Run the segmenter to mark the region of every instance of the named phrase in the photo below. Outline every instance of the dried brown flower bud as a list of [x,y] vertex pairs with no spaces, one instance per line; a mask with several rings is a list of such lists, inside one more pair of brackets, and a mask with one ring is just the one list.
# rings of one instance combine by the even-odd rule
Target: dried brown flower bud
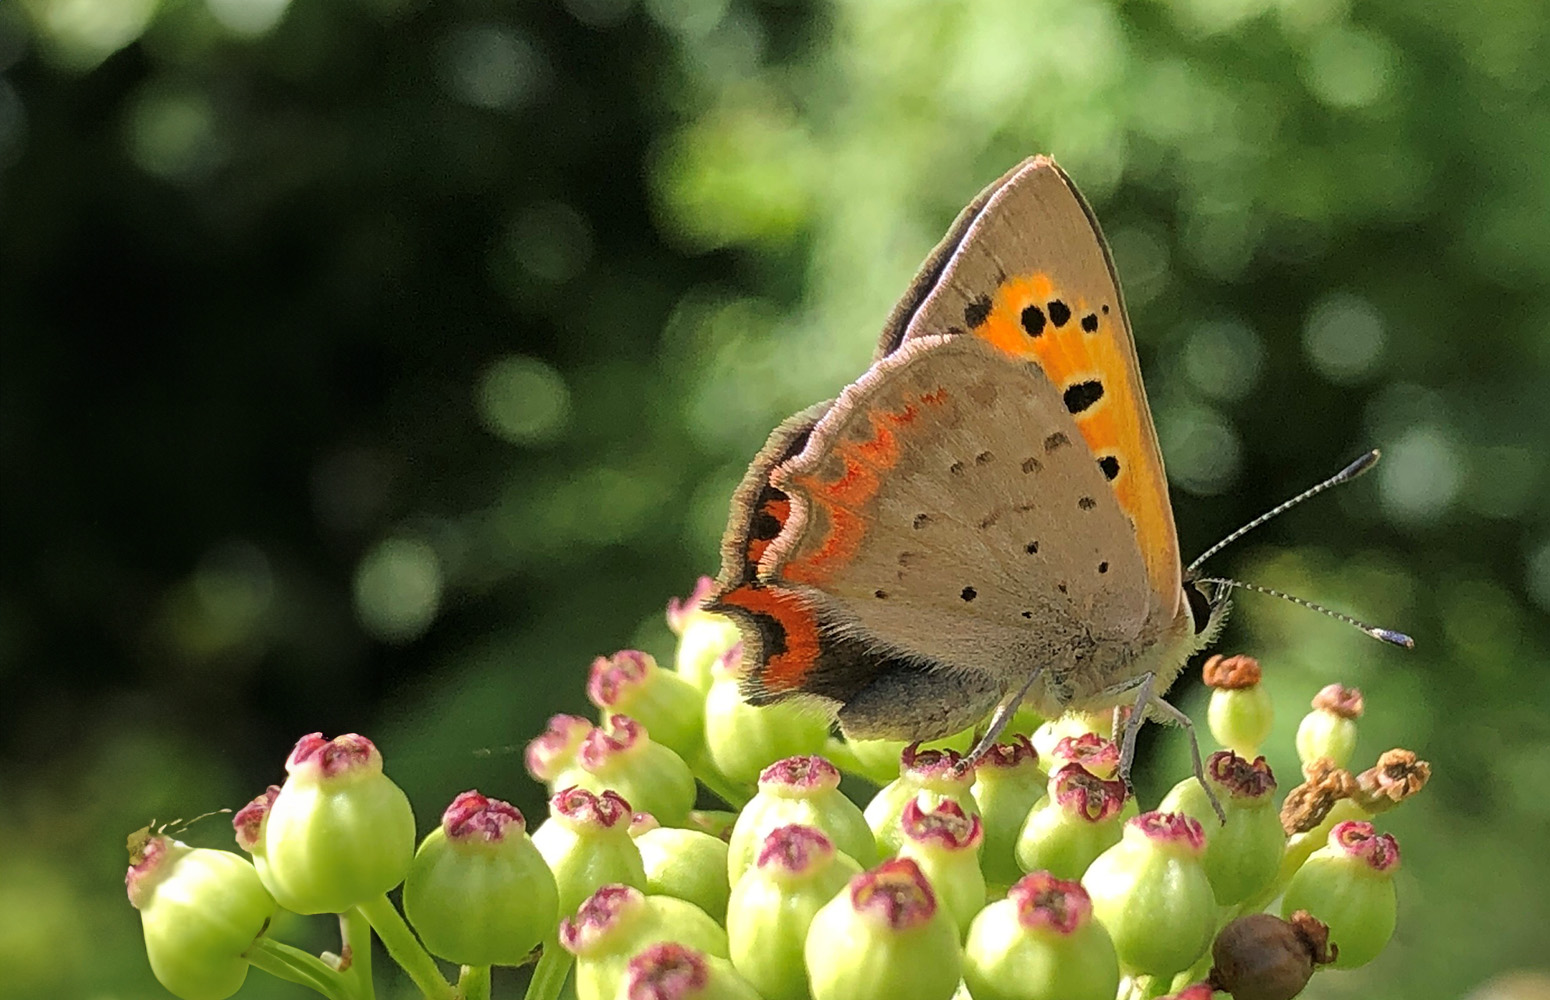
[[1218,689],[1241,689],[1255,686],[1261,681],[1261,669],[1256,659],[1246,655],[1235,655],[1228,658],[1218,654],[1210,657],[1203,666],[1203,679],[1208,686]]
[[1356,777],[1358,788],[1353,796],[1361,807],[1370,814],[1376,814],[1391,808],[1422,789],[1430,778],[1430,763],[1418,759],[1413,752],[1396,747],[1382,754],[1375,765]]
[[1333,961],[1336,951],[1328,942],[1328,928],[1304,911],[1297,911],[1290,922],[1268,913],[1250,914],[1230,922],[1218,935],[1212,947],[1213,966],[1207,981],[1212,988],[1231,993],[1235,1000],[1291,1000],[1303,990],[1316,967]]
[[1356,780],[1348,771],[1337,767],[1327,758],[1320,758],[1307,767],[1308,779],[1289,792],[1282,806],[1280,815],[1283,828],[1288,835],[1306,832],[1319,826],[1338,800],[1353,797],[1358,791]]

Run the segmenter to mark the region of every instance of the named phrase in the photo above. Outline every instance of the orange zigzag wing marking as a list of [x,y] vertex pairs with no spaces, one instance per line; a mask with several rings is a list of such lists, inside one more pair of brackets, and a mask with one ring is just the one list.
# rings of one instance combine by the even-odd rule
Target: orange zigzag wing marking
[[863,509],[878,492],[881,474],[894,467],[900,457],[896,431],[915,422],[922,412],[921,406],[934,407],[947,400],[946,389],[941,389],[925,395],[898,411],[868,413],[873,436],[858,442],[845,442],[835,449],[835,454],[844,463],[844,470],[836,479],[824,481],[811,474],[794,478],[792,484],[806,491],[815,507],[821,508],[828,524],[821,528],[814,518],[815,510],[807,511],[807,530],[825,530],[821,545],[809,556],[786,563],[780,574],[789,581],[819,585],[828,580],[834,570],[847,564],[857,552],[867,527]]
[[759,696],[800,690],[805,680],[818,663],[822,651],[816,613],[796,591],[747,583],[732,589],[711,604],[709,609],[732,617],[739,626],[745,641],[745,693],[757,702]]
[[1064,398],[1085,441],[1108,478],[1120,504],[1134,525],[1150,575],[1160,585],[1178,572],[1167,553],[1144,543],[1173,537],[1165,477],[1145,439],[1138,413],[1145,404],[1142,388],[1133,382],[1125,351],[1128,338],[1118,320],[1118,302],[1088,302],[1071,291],[1057,287],[1045,273],[1010,276],[998,288],[985,321],[972,332],[1011,356],[1036,359]]

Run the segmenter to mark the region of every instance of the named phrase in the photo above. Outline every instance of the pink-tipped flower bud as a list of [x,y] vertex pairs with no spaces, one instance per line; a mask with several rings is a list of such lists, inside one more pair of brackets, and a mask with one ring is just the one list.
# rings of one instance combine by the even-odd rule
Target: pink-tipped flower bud
[[897,998],[949,1000],[956,990],[962,967],[958,931],[939,906],[931,885],[914,860],[899,857],[853,878],[848,886],[814,916],[804,948],[813,1000],[893,1000]]
[[1117,992],[1120,977],[1117,956],[1107,931],[1092,917],[1091,899],[1078,881],[1059,879],[1047,872],[1033,872],[1010,888],[1007,898],[987,905],[973,921],[965,948],[964,978],[975,1000],[1111,1000]]
[[1065,736],[1056,743],[1050,755],[1052,772],[1068,764],[1078,764],[1091,773],[1105,779],[1114,778],[1120,764],[1120,749],[1116,743],[1095,733],[1088,732],[1075,736]]
[[627,885],[604,885],[580,904],[574,916],[560,921],[559,943],[577,958],[575,985],[578,1000],[614,1000],[625,984],[630,959],[645,948],[664,941],[681,944],[725,960],[727,956],[725,933],[710,917],[690,903],[668,896],[649,896]]
[[223,1000],[237,991],[245,980],[249,964],[245,956],[266,929],[277,907],[250,863],[233,852],[191,848],[168,837],[142,831],[130,840],[130,865],[126,874],[126,888],[130,902],[140,913],[147,954],[154,975],[170,991],[184,1000]]
[[559,918],[556,880],[526,833],[523,814],[508,803],[469,790],[457,796],[443,813],[441,825],[427,834],[416,853],[403,888],[404,912],[429,951],[437,956],[464,965],[520,965]]
[[803,948],[813,917],[823,905],[836,896],[861,869],[853,860],[836,852],[833,842],[816,827],[794,824],[775,828],[762,839],[756,863],[733,886],[725,918],[732,964],[767,1000],[805,1000],[809,988]]
[[701,576],[692,593],[685,599],[670,598],[667,610],[668,624],[679,638],[673,663],[677,674],[701,692],[708,692],[714,680],[713,667],[725,654],[740,642],[740,634],[736,625],[728,618],[705,611],[702,606],[714,589],[714,580]]
[[645,890],[647,880],[641,853],[629,834],[633,813],[628,802],[610,789],[597,794],[587,789],[572,786],[557,793],[550,799],[550,817],[533,834],[532,841],[554,875],[559,894],[558,912],[571,912],[603,884],[622,884]]
[[280,785],[269,785],[265,791],[236,812],[233,817],[233,826],[236,840],[240,848],[251,855],[262,850],[262,833],[270,808],[280,792]]
[[912,747],[903,751],[899,777],[881,789],[867,805],[864,814],[880,850],[885,855],[897,853],[903,842],[900,820],[907,802],[918,799],[921,807],[930,810],[945,800],[955,801],[966,814],[978,815],[979,808],[972,793],[976,775],[973,767],[967,766],[963,756],[953,750],[918,750]]
[[755,861],[767,835],[776,828],[795,824],[813,827],[824,832],[841,851],[864,865],[878,857],[871,830],[860,809],[839,790],[840,772],[827,759],[814,755],[800,755],[779,760],[765,768],[759,776],[758,791],[737,817],[729,839],[728,868],[729,881],[733,885]]
[[384,774],[382,757],[370,739],[351,733],[327,741],[318,733],[300,739],[286,763],[287,779],[270,806],[262,827],[264,865],[259,874],[279,904],[297,913],[337,913],[380,896],[403,880],[414,853],[415,820],[406,795]]
[[1094,912],[1112,936],[1122,967],[1131,974],[1171,976],[1189,967],[1204,954],[1214,935],[1218,908],[1202,862],[1206,838],[1201,823],[1181,813],[1147,812],[1127,821],[1121,841],[1096,858],[1082,878],[1093,900]]
[[550,717],[546,730],[527,744],[525,757],[527,770],[534,779],[550,785],[577,765],[579,751],[585,739],[594,727],[588,720],[576,715],[558,714]]
[[1301,720],[1295,738],[1298,755],[1305,769],[1320,758],[1328,758],[1335,766],[1344,767],[1349,763],[1357,741],[1357,721],[1363,713],[1363,696],[1359,689],[1330,683],[1312,699],[1312,711]]
[[1179,782],[1161,801],[1159,810],[1189,815],[1200,823],[1207,838],[1204,865],[1219,904],[1226,906],[1238,904],[1269,887],[1280,869],[1287,840],[1272,797],[1277,783],[1263,756],[1251,762],[1225,749],[1210,755],[1205,766],[1206,779],[1226,815],[1219,822],[1207,790],[1192,777]]
[[1027,735],[1018,734],[993,745],[977,763],[972,795],[979,808],[984,830],[984,841],[981,852],[981,865],[988,883],[995,887],[1009,886],[1023,875],[1017,863],[1016,846],[1021,830],[1029,814],[1045,793],[1047,777],[1039,765],[1038,755]]
[[979,863],[979,850],[983,841],[983,829],[980,817],[967,814],[954,800],[944,800],[931,810],[922,809],[918,801],[910,800],[905,806],[900,823],[904,841],[898,856],[915,859],[963,936],[973,918],[984,906],[987,893],[986,881]]
[[627,649],[608,657],[598,657],[592,664],[587,691],[589,698],[606,715],[626,715],[639,720],[649,729],[654,740],[687,759],[699,752],[702,745],[704,692],[674,672],[661,669],[649,654]]
[[651,739],[645,726],[628,716],[612,715],[606,721],[605,726],[591,729],[582,740],[577,755],[577,766],[565,772],[555,781],[556,785],[567,782],[600,794],[608,789],[616,790],[638,809],[653,814],[663,825],[678,826],[685,822],[698,792],[694,777],[687,763],[675,752]]
[[1102,779],[1075,763],[1066,765],[1050,775],[1048,797],[1031,811],[1023,825],[1014,851],[1017,862],[1025,872],[1048,871],[1061,878],[1078,879],[1096,857],[1120,841],[1126,793],[1123,781]]

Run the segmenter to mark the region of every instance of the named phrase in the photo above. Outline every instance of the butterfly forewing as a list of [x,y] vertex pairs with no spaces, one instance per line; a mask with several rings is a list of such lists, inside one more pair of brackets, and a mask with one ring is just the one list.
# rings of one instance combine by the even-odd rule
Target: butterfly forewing
[[922,337],[968,333],[1015,357],[1037,360],[1052,383],[1138,538],[1160,618],[1171,617],[1178,607],[1181,574],[1178,547],[1163,466],[1119,286],[1096,220],[1065,174],[1048,158],[1035,156],[987,189],[963,214],[917,278],[913,291],[930,275],[929,293],[905,298],[913,306],[895,310],[879,348]]
[[1140,550],[1105,478],[1089,456],[1058,390],[1035,364],[1009,356],[973,338],[919,338],[872,367],[817,423],[801,452],[772,471],[772,484],[790,498],[789,519],[760,562],[760,577],[771,584],[799,589],[818,607],[837,605],[853,631],[886,638],[890,647],[953,665],[1016,677],[1090,640],[1125,642],[1141,633],[1152,603]]

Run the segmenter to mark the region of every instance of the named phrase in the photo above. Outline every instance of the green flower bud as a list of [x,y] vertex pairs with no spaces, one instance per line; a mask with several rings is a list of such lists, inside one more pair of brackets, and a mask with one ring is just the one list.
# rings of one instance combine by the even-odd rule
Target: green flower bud
[[1090,898],[1079,882],[1058,879],[1046,872],[1034,872],[1015,883],[1006,898],[987,905],[973,921],[965,947],[964,978],[975,1000],[1114,1000],[1121,975],[1114,946],[1105,928],[1093,918]]
[[1120,765],[1120,747],[1114,742],[1094,732],[1085,732],[1075,736],[1063,736],[1055,744],[1049,754],[1049,766],[1051,774],[1069,764],[1076,764],[1095,776],[1107,780],[1115,778]]
[[577,766],[563,772],[552,781],[551,788],[577,786],[599,793],[614,789],[636,809],[650,813],[665,826],[682,826],[685,822],[697,796],[697,786],[691,769],[678,754],[651,739],[642,723],[623,715],[614,715],[607,720],[607,728],[594,728],[583,738],[577,757]]
[[667,610],[667,622],[679,639],[675,655],[675,671],[701,692],[708,692],[714,680],[713,667],[727,652],[740,642],[740,633],[731,619],[704,611],[701,605],[714,589],[714,580],[703,575],[698,580],[693,592],[685,599],[670,598]]
[[[1218,934],[1212,946],[1212,966],[1208,980],[1209,985],[1245,1000],[1291,1000],[1302,992],[1316,967],[1334,961],[1328,940],[1328,928],[1304,911],[1297,911],[1289,921],[1267,913],[1254,913],[1233,920]],[[1208,989],[1200,995],[1200,1000],[1211,1000]]]
[[649,654],[626,649],[608,657],[598,657],[592,665],[587,689],[589,700],[603,712],[604,718],[620,713],[635,719],[647,728],[654,740],[687,760],[698,754],[702,746],[704,692],[677,673],[661,669]]
[[1273,724],[1273,708],[1270,697],[1260,684],[1261,672],[1258,662],[1249,656],[1225,657],[1213,654],[1202,667],[1204,682],[1213,689],[1208,706],[1208,726],[1214,738],[1222,745],[1248,760],[1256,757]]
[[986,903],[986,881],[979,864],[979,852],[983,839],[983,830],[980,817],[968,815],[954,800],[943,801],[930,811],[923,810],[915,799],[905,804],[900,823],[903,840],[898,857],[916,860],[947,912],[957,926],[961,937],[967,934],[970,922]]
[[770,763],[788,757],[813,754],[823,750],[829,737],[829,720],[805,705],[788,702],[756,707],[745,702],[739,687],[743,646],[738,643],[719,660],[713,670],[715,680],[707,694],[705,708],[705,739],[711,762],[727,779],[743,785],[752,784]]
[[988,883],[993,886],[1008,886],[1019,879],[1023,873],[1016,860],[1016,847],[1023,825],[1034,806],[1044,796],[1047,777],[1040,768],[1037,754],[1027,736],[1015,735],[991,747],[976,764],[976,776],[971,792],[979,809],[984,831],[984,841],[981,851],[981,865]]
[[263,828],[264,884],[281,906],[301,914],[343,912],[362,902],[379,897],[404,879],[415,850],[415,822],[410,804],[402,790],[383,774],[381,755],[369,739],[352,733],[326,742],[319,733],[300,739],[285,765],[289,775],[269,809]]
[[1048,871],[1058,878],[1078,880],[1094,859],[1120,841],[1123,823],[1122,812],[1127,795],[1122,781],[1099,778],[1078,764],[1068,764],[1049,777],[1049,795],[1032,809],[1021,828],[1014,852],[1017,863],[1025,872]]
[[1345,767],[1353,754],[1357,738],[1357,721],[1363,713],[1363,698],[1359,689],[1332,683],[1323,688],[1312,700],[1313,710],[1301,720],[1295,738],[1295,744],[1299,758],[1305,768],[1321,758],[1327,758],[1337,767]]
[[1395,928],[1397,900],[1392,878],[1401,861],[1397,843],[1391,834],[1377,834],[1372,824],[1364,821],[1348,821],[1338,824],[1331,832],[1327,846],[1314,852],[1291,879],[1283,899],[1283,916],[1303,909],[1328,926],[1331,944],[1338,950],[1333,966],[1346,969],[1362,966],[1377,956],[1388,942]]
[[603,885],[624,884],[644,891],[648,883],[641,854],[628,832],[632,814],[628,802],[610,789],[597,796],[585,789],[572,787],[555,794],[550,801],[550,817],[532,834],[532,841],[554,875],[559,895],[558,910],[562,913],[574,912],[580,904]]
[[[1110,730],[1110,724],[1091,713],[1068,712],[1056,718],[1044,721],[1033,733],[1031,740],[1041,759],[1050,760],[1057,745],[1065,738],[1077,738],[1089,733],[1099,735]],[[1059,770],[1058,766],[1051,764],[1051,770]]]
[[729,962],[674,942],[661,942],[647,947],[630,960],[626,971],[624,985],[616,1000],[762,1000],[752,987],[737,974]]
[[727,856],[729,847],[725,841],[697,830],[662,827],[636,835],[635,843],[641,853],[647,877],[646,891],[653,895],[668,895],[694,903],[719,922],[724,920],[729,892]]
[[1219,905],[1237,905],[1269,887],[1279,870],[1287,842],[1272,794],[1277,784],[1263,756],[1250,763],[1228,750],[1213,753],[1206,762],[1205,774],[1226,814],[1225,822],[1219,822],[1204,788],[1193,778],[1186,778],[1174,787],[1159,804],[1159,811],[1181,813],[1197,819],[1206,835],[1206,848],[1202,861]]
[[458,795],[443,813],[441,825],[430,832],[421,843],[403,886],[404,913],[427,949],[434,955],[462,965],[522,965],[544,936],[552,931],[559,918],[557,888],[553,875],[527,835],[522,814],[510,804],[470,791]]
[[875,795],[864,810],[864,816],[873,833],[882,856],[896,855],[903,841],[900,820],[906,804],[917,799],[923,808],[929,810],[946,800],[955,801],[968,815],[978,815],[978,806],[971,793],[976,773],[957,752],[949,750],[912,750],[907,747],[902,756],[899,776]]
[[232,852],[190,847],[163,835],[146,836],[144,831],[130,839],[130,864],[125,878],[129,901],[140,913],[148,958],[155,978],[168,990],[184,1000],[223,1000],[241,988],[250,965],[244,956],[267,927],[277,907],[251,863]]
[[856,877],[813,917],[804,948],[813,1000],[951,1000],[961,977],[962,959],[957,928],[938,905],[932,887],[913,859],[892,859]]
[[557,714],[549,719],[546,731],[528,743],[525,754],[526,769],[533,778],[554,790],[554,782],[566,773],[579,767],[579,753],[583,743],[595,727],[587,719],[575,715]]
[[776,828],[796,824],[815,827],[832,840],[838,849],[864,865],[876,860],[877,852],[870,829],[859,808],[839,790],[840,773],[829,761],[819,756],[797,756],[778,761],[766,768],[759,777],[758,792],[739,815],[730,834],[727,870],[732,886],[756,860],[767,835]]
[[1149,811],[1126,823],[1121,841],[1095,859],[1083,878],[1097,916],[1111,935],[1122,967],[1129,973],[1168,977],[1191,966],[1208,948],[1216,931],[1217,905],[1201,860],[1205,837],[1201,825],[1189,816]]
[[668,941],[686,945],[723,959],[727,958],[726,934],[714,920],[693,904],[668,896],[648,896],[636,889],[625,885],[604,885],[583,902],[574,916],[560,922],[559,943],[577,958],[575,985],[577,1000],[613,1000],[624,985],[629,961],[634,955],[652,944]]
[[790,825],[774,829],[764,838],[756,863],[733,886],[725,919],[732,965],[768,1000],[809,1000],[809,988],[803,948],[814,915],[861,871],[859,864],[836,852],[832,841],[814,826]]

